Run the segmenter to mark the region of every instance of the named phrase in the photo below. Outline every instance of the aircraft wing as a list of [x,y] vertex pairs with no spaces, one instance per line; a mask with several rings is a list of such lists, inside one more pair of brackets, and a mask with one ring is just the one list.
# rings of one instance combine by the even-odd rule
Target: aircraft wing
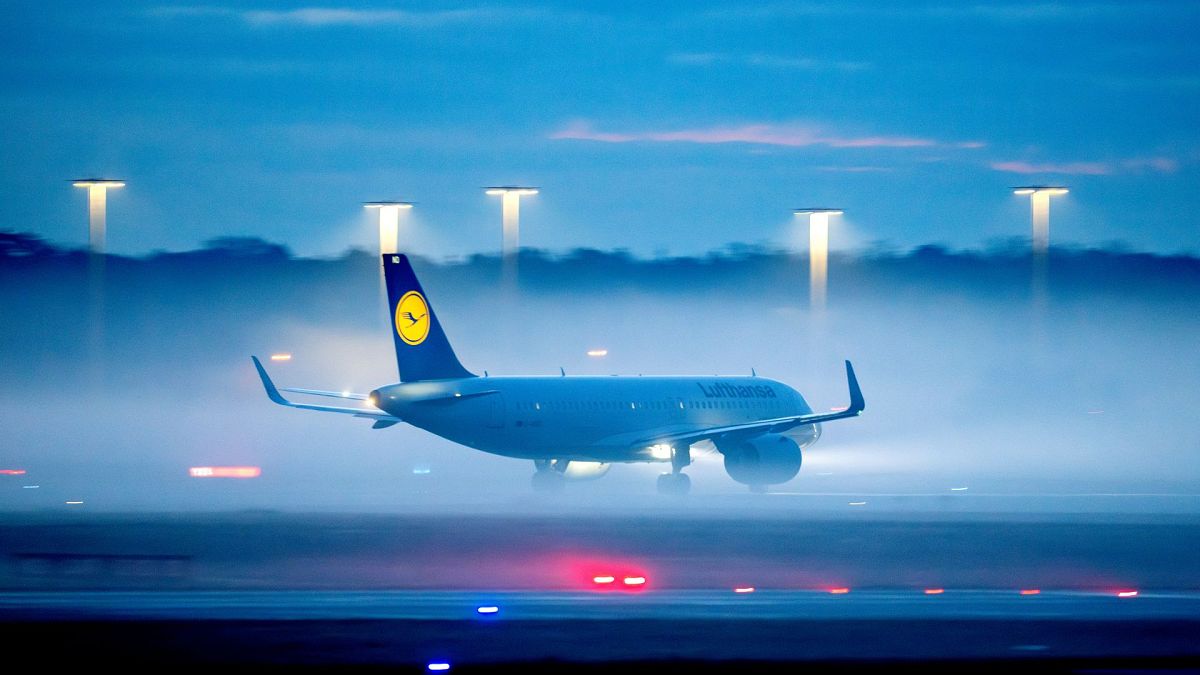
[[[276,404],[300,409],[347,414],[362,418],[375,420],[375,428],[382,428],[401,422],[401,419],[380,411],[374,411],[364,408],[353,408],[295,403],[283,397],[272,381],[259,360],[256,356],[251,356],[269,399]],[[293,391],[318,395],[331,395],[341,398],[355,398],[355,396],[344,396],[339,393],[309,390],[288,389]]]
[[757,420],[750,422],[657,436],[646,439],[644,443],[635,443],[635,445],[672,444],[685,442],[690,444],[705,440],[715,440],[721,437],[736,434],[757,435],[761,433],[779,433],[798,426],[820,423],[859,416],[865,408],[865,402],[851,363],[845,361],[850,399],[850,405],[844,410],[832,413],[818,414],[812,413],[803,415]]

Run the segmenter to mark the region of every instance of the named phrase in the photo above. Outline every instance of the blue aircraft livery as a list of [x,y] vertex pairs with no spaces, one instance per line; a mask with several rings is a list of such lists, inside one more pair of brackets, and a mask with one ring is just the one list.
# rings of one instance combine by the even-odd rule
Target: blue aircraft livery
[[[382,386],[367,394],[276,387],[257,356],[251,358],[271,401],[284,406],[340,414],[371,420],[376,430],[405,423],[463,445],[494,454],[534,461],[534,489],[559,490],[566,481],[596,478],[605,474],[614,462],[662,462],[671,468],[659,476],[657,488],[665,494],[686,493],[691,484],[686,469],[693,445],[708,443],[721,454],[728,476],[758,492],[793,479],[800,471],[803,450],[820,438],[820,423],[858,416],[866,406],[850,361],[845,363],[851,405],[839,412],[816,414],[796,389],[763,377],[479,377],[463,367],[444,332],[435,309],[405,255],[391,254],[382,256],[400,382]],[[284,397],[281,392],[347,400],[342,406],[297,402]]]

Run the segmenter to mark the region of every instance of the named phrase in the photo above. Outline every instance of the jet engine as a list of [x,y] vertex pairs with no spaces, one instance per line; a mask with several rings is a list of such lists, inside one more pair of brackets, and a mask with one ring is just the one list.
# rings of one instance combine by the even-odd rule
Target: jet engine
[[597,479],[602,477],[608,472],[611,467],[610,463],[579,461],[571,460],[563,473],[564,478],[571,481],[584,481]]
[[775,484],[785,483],[797,475],[802,463],[802,453],[799,444],[790,437],[779,434],[765,434],[749,439],[719,441],[716,448],[724,455],[724,466],[731,479],[755,488]]

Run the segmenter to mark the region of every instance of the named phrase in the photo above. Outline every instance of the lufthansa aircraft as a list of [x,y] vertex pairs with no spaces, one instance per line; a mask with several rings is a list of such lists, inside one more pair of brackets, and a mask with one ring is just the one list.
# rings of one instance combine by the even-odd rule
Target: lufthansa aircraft
[[657,487],[663,493],[687,493],[691,479],[681,471],[691,463],[691,446],[710,442],[723,456],[728,475],[758,492],[793,479],[800,469],[803,449],[819,439],[821,423],[860,415],[866,406],[850,362],[845,362],[851,403],[844,411],[816,415],[799,392],[777,381],[759,377],[480,377],[466,370],[458,360],[406,256],[384,254],[383,261],[401,383],[379,387],[368,395],[286,388],[282,391],[364,401],[371,407],[344,407],[295,403],[282,396],[257,358],[251,357],[271,401],[284,406],[345,414],[373,420],[376,430],[404,422],[466,446],[504,456],[534,460],[534,489],[558,490],[566,480],[602,476],[613,462],[670,462],[672,472],[659,475]]

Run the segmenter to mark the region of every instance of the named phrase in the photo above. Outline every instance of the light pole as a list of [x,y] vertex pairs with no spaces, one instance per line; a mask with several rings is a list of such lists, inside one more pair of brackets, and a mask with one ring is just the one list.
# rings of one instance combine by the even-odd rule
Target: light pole
[[1034,258],[1043,258],[1048,255],[1049,243],[1049,210],[1051,197],[1068,194],[1068,189],[1064,186],[1040,186],[1020,186],[1012,188],[1015,195],[1030,196],[1031,205],[1032,247]]
[[507,263],[515,258],[519,250],[519,213],[520,197],[525,196],[530,196],[538,194],[538,189],[534,187],[512,186],[494,186],[485,188],[485,194],[494,196],[498,195],[502,197],[502,255]]
[[829,216],[844,214],[843,210],[827,208],[806,208],[793,210],[794,215],[809,215],[810,300],[810,306],[815,311],[823,311],[826,305],[827,285],[828,235]]
[[393,201],[375,201],[363,203],[364,208],[378,210],[380,255],[398,252],[399,218],[401,210],[410,210],[414,207],[411,202]]
[[72,181],[73,187],[88,188],[89,206],[89,251],[94,254],[104,254],[106,247],[106,196],[107,190],[125,187],[125,181],[110,179],[89,178]]

